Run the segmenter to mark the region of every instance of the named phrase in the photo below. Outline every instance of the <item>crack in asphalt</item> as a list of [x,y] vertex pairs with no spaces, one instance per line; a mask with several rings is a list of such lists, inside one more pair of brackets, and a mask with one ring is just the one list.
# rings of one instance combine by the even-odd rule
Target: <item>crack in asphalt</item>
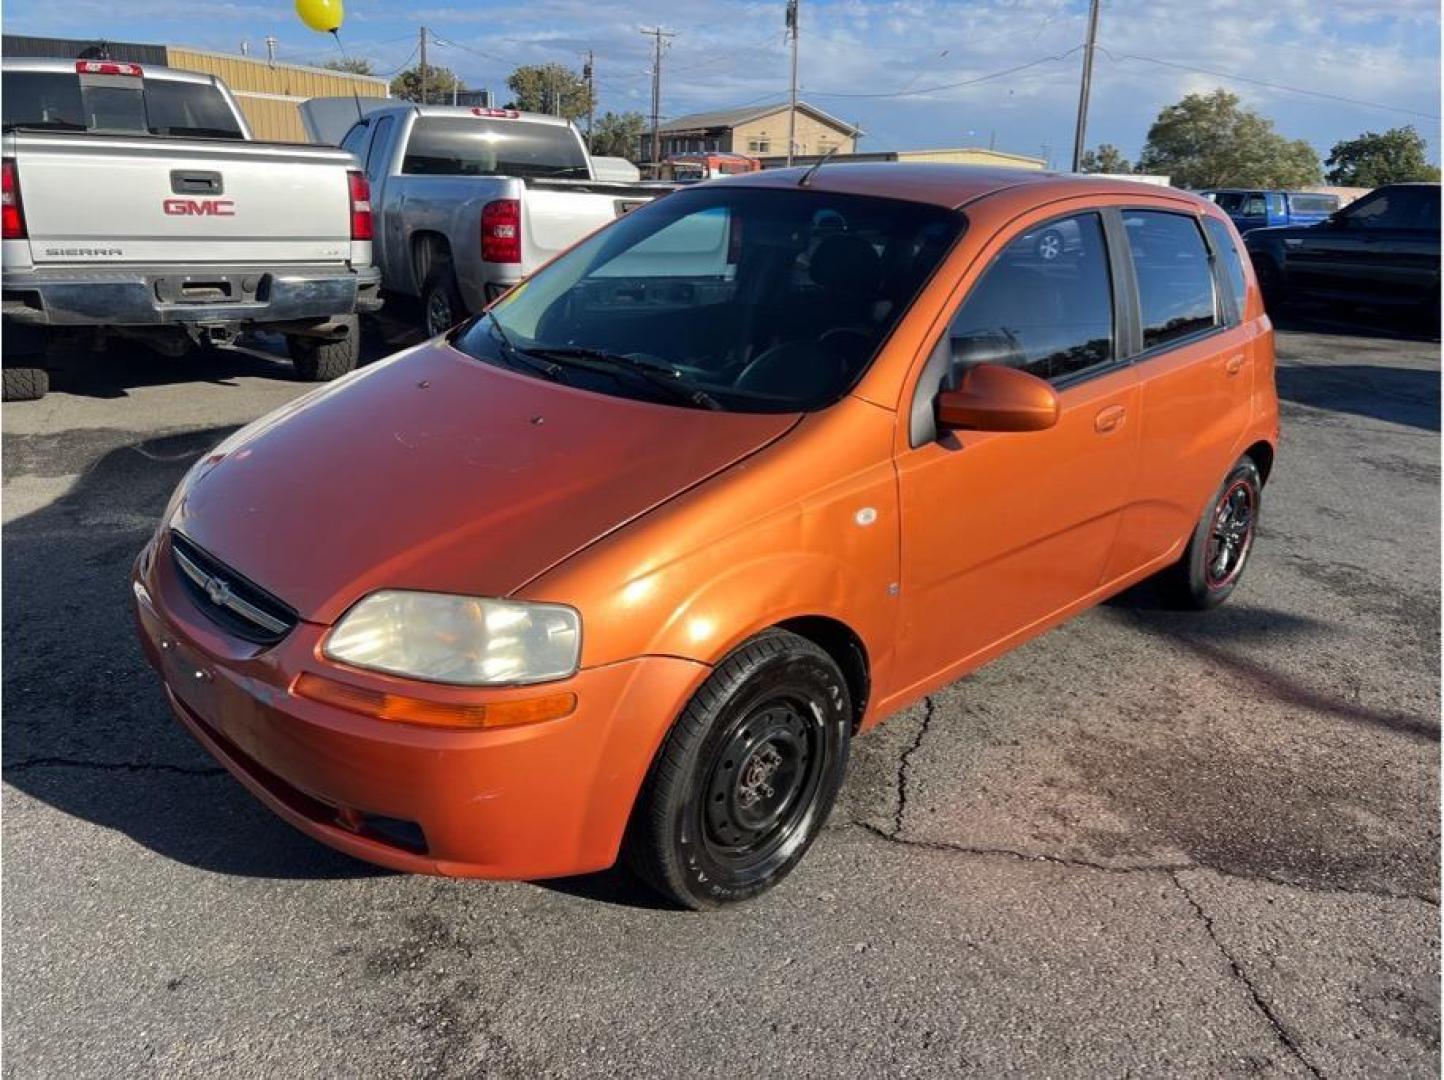
[[1230,967],[1233,975],[1247,991],[1255,1007],[1268,1023],[1278,1041],[1316,1078],[1322,1078],[1323,1074],[1305,1055],[1301,1048],[1251,980],[1238,961],[1219,939],[1212,920],[1179,877],[1177,871],[1169,871],[1169,878],[1197,915],[1211,941]]
[[935,713],[935,702],[930,694],[923,699],[924,712],[921,722],[911,745],[906,748],[899,757],[897,773],[896,800],[892,838],[899,837],[903,828],[907,802],[908,769],[911,757],[920,747],[932,723]]
[[39,768],[70,768],[103,771],[141,772],[152,771],[203,777],[226,775],[226,770],[221,767],[188,767],[162,763],[102,762],[86,761],[60,757],[44,757],[4,764],[0,769],[5,774]]

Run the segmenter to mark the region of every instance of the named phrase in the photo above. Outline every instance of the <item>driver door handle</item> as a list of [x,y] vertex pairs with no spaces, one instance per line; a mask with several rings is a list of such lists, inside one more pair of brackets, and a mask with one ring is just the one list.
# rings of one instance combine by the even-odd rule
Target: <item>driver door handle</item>
[[1101,410],[1095,417],[1095,430],[1100,434],[1106,434],[1116,430],[1121,427],[1126,416],[1126,409],[1121,405],[1112,405]]
[[1229,358],[1225,363],[1225,370],[1227,375],[1232,376],[1236,375],[1241,371],[1245,364],[1247,357],[1243,354],[1238,354]]

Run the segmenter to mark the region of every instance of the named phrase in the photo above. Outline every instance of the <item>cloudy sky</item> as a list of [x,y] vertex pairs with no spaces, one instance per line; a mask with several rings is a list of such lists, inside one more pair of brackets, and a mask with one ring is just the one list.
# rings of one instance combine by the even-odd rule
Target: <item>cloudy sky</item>
[[[1134,158],[1158,109],[1187,93],[1225,86],[1274,120],[1281,133],[1310,140],[1324,156],[1335,140],[1410,122],[1429,138],[1431,160],[1439,161],[1440,15],[1434,0],[1103,0],[1088,143],[1113,142]],[[863,150],[982,145],[1069,162],[1087,0],[905,0],[893,4],[853,0],[802,0],[801,81],[805,99],[866,129]],[[407,5],[381,0],[348,0],[342,42],[385,72],[410,64],[420,24],[435,33],[431,62],[454,68],[470,86],[504,90],[505,77],[516,63],[558,61],[579,67],[582,53],[594,49],[601,109],[650,110],[650,41],[639,28],[658,24],[676,33],[663,59],[663,115],[784,99],[788,74],[782,0],[629,0],[624,4],[568,0],[415,0]],[[267,34],[276,35],[281,58],[311,63],[337,54],[329,38],[304,29],[287,1],[113,0],[8,0],[4,24],[6,32],[185,44],[234,53],[245,40],[261,55]]]

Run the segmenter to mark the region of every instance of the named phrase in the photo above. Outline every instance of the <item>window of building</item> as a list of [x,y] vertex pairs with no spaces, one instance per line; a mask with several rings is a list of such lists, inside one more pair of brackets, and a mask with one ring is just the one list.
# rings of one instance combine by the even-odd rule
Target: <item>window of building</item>
[[1017,237],[991,263],[954,316],[949,330],[954,371],[984,361],[1019,368],[1052,381],[1108,364],[1114,359],[1113,293],[1103,230],[1098,214],[1087,213],[1048,222]]
[[1144,350],[1152,349],[1219,325],[1212,269],[1198,224],[1192,216],[1168,212],[1129,211],[1124,218],[1139,294]]
[[749,152],[763,154],[770,153],[771,148],[769,139],[761,138],[748,139],[748,148]]

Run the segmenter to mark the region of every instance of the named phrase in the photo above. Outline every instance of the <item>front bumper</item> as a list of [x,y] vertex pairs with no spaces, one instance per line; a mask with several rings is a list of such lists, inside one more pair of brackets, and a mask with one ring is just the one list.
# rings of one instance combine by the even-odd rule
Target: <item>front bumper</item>
[[279,323],[314,320],[377,310],[380,306],[380,271],[374,267],[352,268],[332,265],[291,267],[275,270],[258,267],[194,267],[138,266],[115,270],[90,267],[7,269],[3,275],[3,314],[7,320],[23,324],[49,326],[151,326],[192,323],[223,324]]
[[253,794],[291,824],[314,838],[353,856],[401,871],[468,877],[529,879],[591,872],[613,865],[635,797],[661,739],[708,669],[703,665],[673,657],[648,657],[581,671],[570,680],[540,688],[487,690],[431,689],[446,700],[488,701],[567,689],[577,694],[577,710],[561,720],[490,731],[439,730],[381,721],[299,697],[289,691],[299,673],[309,671],[365,687],[417,694],[419,684],[337,667],[318,659],[324,627],[302,621],[282,643],[265,650],[227,636],[197,608],[172,574],[168,550],[162,542],[143,553],[134,575],[138,632],[147,657],[163,678],[172,709],[191,734]]

